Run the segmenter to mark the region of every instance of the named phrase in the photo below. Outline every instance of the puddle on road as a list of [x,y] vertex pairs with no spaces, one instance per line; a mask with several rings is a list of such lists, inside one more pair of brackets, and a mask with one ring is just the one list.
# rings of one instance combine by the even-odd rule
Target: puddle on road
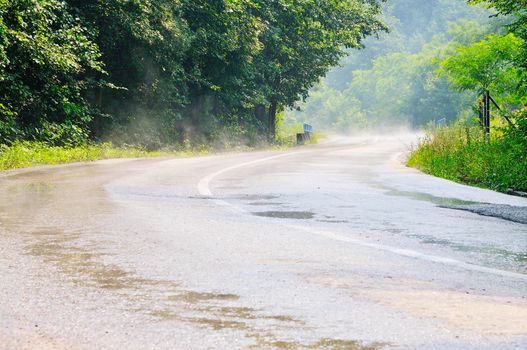
[[13,193],[20,193],[41,194],[46,194],[51,192],[58,187],[54,184],[49,182],[41,181],[22,183],[18,185],[13,185],[7,188],[7,191]]
[[199,195],[195,195],[197,196],[187,196],[186,198],[190,199],[205,200],[209,200],[218,199],[213,196]]
[[297,321],[289,316],[277,315],[263,315],[253,308],[223,307],[217,309],[211,308],[207,310],[212,314],[208,317],[200,317],[184,316],[169,310],[157,310],[151,313],[152,316],[168,321],[174,320],[192,323],[218,331],[227,330],[235,330],[245,332],[247,337],[254,340],[255,344],[249,345],[249,348],[256,349],[267,349],[290,350],[302,349],[325,350],[380,350],[388,344],[376,343],[367,345],[359,341],[351,340],[323,338],[313,343],[304,343],[292,340],[283,340],[278,338],[272,333],[263,329],[256,328],[248,322],[257,319],[263,320],[276,321],[280,324],[287,323],[291,325],[298,324],[305,326],[303,322]]
[[276,202],[250,202],[252,203],[248,203],[248,205],[255,206],[279,206],[284,205],[284,203]]
[[251,347],[256,349],[269,348],[283,350],[310,349],[313,350],[379,350],[388,344],[375,343],[368,345],[358,341],[352,340],[335,339],[323,338],[316,342],[308,344],[299,342],[289,341],[277,341],[263,340],[259,341],[258,345]]
[[333,339],[323,339],[307,347],[309,349],[321,349],[344,350],[375,350],[380,349],[383,344],[378,343],[367,346],[360,342],[351,340]]
[[182,301],[186,303],[199,303],[199,302],[216,300],[223,301],[235,301],[239,299],[239,296],[234,294],[220,294],[200,292],[188,291],[169,297],[169,300]]
[[[184,290],[178,282],[169,280],[144,278],[134,272],[104,261],[104,257],[111,258],[102,248],[102,243],[99,239],[93,240],[95,234],[78,230],[66,231],[50,226],[43,226],[27,221],[22,221],[9,228],[27,236],[26,254],[37,257],[70,282],[73,288],[88,288],[97,296],[118,296],[119,301],[111,307],[124,312],[137,313],[159,322],[181,322],[228,334],[235,332],[240,337],[244,338],[257,349],[273,348],[278,349],[358,349],[362,350],[379,349],[375,347],[364,347],[357,342],[349,340],[325,339],[309,344],[298,343],[296,336],[288,337],[282,334],[296,333],[307,326],[304,322],[286,314],[274,314],[262,309],[255,309],[245,306],[239,295],[219,292]],[[307,219],[313,218],[314,214],[310,212],[267,212],[272,217]],[[264,199],[272,199],[276,196],[264,196]],[[248,195],[240,198],[249,199]]]
[[424,201],[432,203],[438,206],[452,206],[467,205],[480,204],[479,202],[467,201],[456,198],[442,197],[435,196],[427,193],[420,192],[406,191],[402,191],[390,189],[384,194],[389,196],[393,196],[404,197],[421,201]]
[[326,223],[333,223],[337,224],[342,223],[349,223],[349,221],[347,220],[339,220],[323,219],[319,219],[321,220],[317,220],[315,221]]
[[288,339],[283,339],[272,333],[273,329],[287,330],[293,327],[306,327],[305,323],[288,315],[269,314],[262,310],[238,305],[241,296],[229,293],[219,293],[184,290],[174,281],[143,278],[131,272],[114,265],[108,265],[96,259],[106,254],[97,252],[97,242],[93,242],[89,247],[79,247],[79,241],[82,237],[81,232],[70,233],[45,228],[31,232],[32,242],[27,249],[27,254],[42,258],[47,263],[57,268],[59,272],[68,277],[74,285],[119,293],[121,299],[126,300],[126,311],[138,312],[164,322],[174,321],[187,323],[217,331],[225,330],[242,332],[248,340],[254,343],[251,347],[257,349],[327,349],[376,350],[381,348],[376,345],[366,346],[359,342],[351,340],[323,339],[311,344],[305,344]]
[[271,200],[279,198],[279,196],[275,195],[269,195],[249,194],[241,194],[237,195],[228,195],[220,197],[220,198],[225,199],[246,200],[250,201],[267,200]]
[[245,186],[219,186],[221,187],[216,187],[216,189],[227,190],[240,190],[247,189],[247,187]]
[[213,318],[186,318],[186,320],[198,324],[205,326],[208,326],[214,330],[217,331],[225,329],[231,329],[244,330],[249,328],[248,324],[243,322],[237,321],[228,320]]
[[256,216],[265,217],[277,218],[284,219],[292,219],[305,220],[314,218],[314,213],[306,211],[266,211],[262,212],[253,212],[252,214]]
[[212,327],[214,330],[231,329],[235,329],[249,331],[255,333],[263,332],[247,322],[253,320],[261,320],[274,321],[279,325],[304,325],[304,323],[293,318],[287,315],[268,315],[259,310],[248,307],[230,306],[218,306],[214,305],[214,301],[219,301],[216,299],[207,300],[213,304],[202,303],[201,306],[197,304],[189,308],[192,311],[199,312],[202,316],[183,316],[182,313],[178,312],[173,309],[166,309],[156,310],[150,313],[154,317],[164,320],[175,320],[194,323],[204,326]]
[[[216,312],[220,314],[228,317],[232,317],[246,319],[254,319],[256,315],[257,310],[254,309],[249,307],[220,307],[216,309],[211,308],[211,311]],[[294,321],[292,318],[289,320]]]
[[485,254],[498,257],[500,261],[509,261],[516,264],[520,262],[524,267],[527,262],[527,252],[513,252],[508,250],[497,248],[493,246],[475,246],[456,243],[449,240],[419,235],[409,235],[409,237],[414,237],[419,239],[421,243],[448,247],[454,250],[462,252]]
[[[101,253],[94,253],[85,248],[76,247],[70,245],[80,238],[80,234],[68,234],[57,232],[34,232],[33,235],[39,239],[28,247],[28,253],[31,255],[41,257],[44,261],[57,267],[60,272],[70,277],[72,281],[75,285],[87,287],[94,287],[102,289],[117,290],[130,289],[134,290],[150,286],[151,287],[161,283],[165,284],[168,282],[145,279],[139,277],[114,265],[103,264],[95,259],[104,255]],[[169,285],[174,288],[178,285],[170,282]]]

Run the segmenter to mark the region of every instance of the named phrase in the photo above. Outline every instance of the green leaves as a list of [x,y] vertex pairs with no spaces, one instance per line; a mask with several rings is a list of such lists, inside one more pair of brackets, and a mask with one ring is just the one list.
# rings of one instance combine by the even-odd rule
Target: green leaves
[[[523,39],[522,49],[524,53],[519,57],[517,57],[517,63],[523,70],[527,70],[527,0],[469,0],[469,3],[482,3],[498,11],[498,14],[507,18],[510,24],[506,26],[510,32],[515,34],[519,38]],[[523,83],[526,84],[527,76],[524,76]]]
[[[319,126],[328,127],[345,125],[337,119],[349,118],[351,122],[347,124],[360,128],[365,124],[372,125],[392,125],[411,124],[415,126],[424,125],[430,121],[445,118],[452,121],[469,109],[473,100],[470,92],[460,92],[452,89],[446,77],[438,75],[439,62],[459,46],[469,44],[482,39],[489,31],[488,18],[491,13],[485,9],[468,6],[467,3],[447,0],[395,0],[385,3],[383,17],[390,26],[390,33],[366,40],[366,49],[359,51],[350,51],[347,58],[341,59],[342,68],[332,70],[321,86],[315,90],[316,97],[308,99],[304,113],[293,112],[289,113],[293,118],[311,120]],[[357,101],[353,105],[353,116],[362,116],[365,122],[358,122],[348,112],[351,108],[346,101]]]
[[521,53],[522,40],[512,34],[503,35],[491,34],[486,37],[482,40],[470,45],[458,47],[453,55],[447,58],[441,62],[441,67],[454,87],[461,90],[471,90],[480,93],[486,90],[490,90],[497,96],[503,96],[508,95],[509,102],[511,102],[512,94],[516,91],[520,81],[520,69],[514,64]]
[[[4,105],[0,112],[0,117],[4,122],[4,127],[0,127],[0,143],[8,142],[20,136],[39,139],[45,122],[61,123],[66,122],[85,127],[90,119],[87,104],[81,95],[85,88],[83,78],[88,74],[103,74],[103,66],[97,45],[88,38],[89,34],[71,14],[65,2],[57,0],[4,0],[0,6],[0,56],[2,63],[0,67],[0,102]],[[77,135],[64,135],[64,140],[79,142],[86,140],[86,135]]]
[[[0,135],[11,140],[18,137],[52,140],[57,143],[118,133],[124,141],[130,134],[135,141],[142,137],[151,145],[177,142],[196,137],[210,138],[220,133],[216,130],[227,127],[238,130],[255,129],[264,123],[265,114],[273,124],[276,113],[306,97],[310,87],[346,54],[345,48],[360,48],[364,38],[385,29],[379,18],[381,1],[367,0],[148,0],[3,0],[0,4],[0,97],[2,120],[8,120],[2,130],[9,130],[14,125],[20,132],[15,134],[6,132]],[[62,130],[58,134],[49,130]]]

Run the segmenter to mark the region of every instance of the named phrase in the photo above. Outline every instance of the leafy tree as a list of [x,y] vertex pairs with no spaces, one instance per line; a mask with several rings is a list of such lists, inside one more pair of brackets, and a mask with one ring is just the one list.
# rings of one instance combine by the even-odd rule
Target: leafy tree
[[108,75],[97,78],[105,78],[106,84],[100,84],[87,95],[91,103],[101,111],[92,127],[98,137],[111,132],[115,138],[123,138],[134,143],[141,140],[152,146],[159,145],[159,140],[169,141],[169,136],[160,134],[160,130],[173,130],[175,121],[180,118],[177,109],[186,103],[187,97],[185,89],[188,77],[183,66],[186,52],[190,46],[190,35],[187,27],[180,15],[181,5],[179,1],[156,0],[150,1],[110,0],[67,0],[74,12],[90,29],[101,51]]
[[153,148],[169,143],[182,142],[189,138],[209,141],[219,137],[225,128],[241,134],[265,128],[273,139],[277,113],[306,97],[310,88],[352,48],[362,47],[364,38],[386,29],[379,19],[381,0],[148,0],[1,0],[0,7],[0,126],[2,139],[29,138],[60,140],[110,137],[125,142],[142,143]]
[[461,20],[450,24],[448,31],[449,41],[445,42],[446,35],[438,35],[432,38],[431,42],[424,46],[421,52],[412,56],[414,64],[410,72],[410,91],[401,108],[401,112],[411,117],[411,125],[416,126],[421,126],[438,119],[445,118],[451,123],[459,117],[470,111],[470,107],[474,99],[473,93],[469,91],[455,91],[444,74],[438,74],[441,69],[440,62],[454,53],[461,46],[470,44],[483,38],[488,30],[487,26],[482,26],[477,22],[466,20]]
[[274,137],[277,112],[286,107],[294,107],[298,100],[306,98],[311,87],[335,65],[346,53],[345,48],[360,48],[365,37],[386,29],[377,17],[380,11],[379,2],[368,0],[309,1],[295,2],[283,0],[264,0],[258,3],[258,15],[267,25],[260,38],[263,45],[262,54],[257,57],[258,81],[267,88],[265,95],[268,102],[267,111],[270,136]]
[[[408,124],[419,126],[444,117],[451,121],[470,111],[473,95],[469,92],[460,92],[453,89],[445,76],[438,75],[439,63],[444,57],[455,51],[457,47],[470,44],[481,39],[496,28],[493,21],[488,20],[490,12],[482,8],[469,6],[465,3],[442,0],[424,2],[420,0],[393,0],[384,6],[384,18],[391,28],[390,33],[381,35],[380,40],[370,38],[365,41],[366,49],[352,53],[342,61],[343,67],[332,70],[320,85],[325,93],[320,93],[318,87],[314,91],[316,98],[308,98],[307,103],[302,106],[303,112],[292,111],[287,114],[289,120],[293,122],[303,119],[312,121],[321,128],[332,128],[339,115],[346,115],[349,107],[344,101],[349,100],[355,101],[354,106],[360,109],[353,114],[364,116],[366,123],[348,123],[359,128],[363,125]],[[323,112],[331,106],[331,112]]]
[[191,128],[206,130],[213,136],[214,131],[228,125],[235,127],[240,124],[245,127],[257,124],[254,119],[254,108],[265,101],[265,86],[258,83],[256,76],[259,68],[256,60],[264,48],[259,36],[265,27],[262,19],[255,14],[255,4],[251,1],[184,1],[183,18],[189,25],[192,36],[189,53],[186,62],[191,65],[191,72],[198,73],[198,79],[191,77],[189,83],[190,103],[182,112],[191,118]]
[[480,93],[486,90],[490,90],[510,102],[518,102],[517,97],[512,94],[516,90],[519,83],[519,70],[514,64],[521,52],[520,47],[523,41],[512,34],[502,35],[491,34],[484,39],[471,45],[458,47],[454,54],[441,62],[442,67],[449,80],[455,88],[462,90],[471,90]]
[[523,52],[515,57],[516,65],[522,70],[519,72],[522,76],[522,84],[524,89],[527,84],[527,1],[523,0],[470,0],[467,2],[474,4],[485,4],[489,7],[498,11],[498,14],[507,19],[509,23],[506,27],[510,32],[515,34],[517,38],[522,39],[521,47]]
[[498,11],[498,14],[505,18],[509,19],[509,23],[506,27],[510,32],[515,34],[519,38],[524,41],[521,43],[522,53],[515,58],[517,67],[521,70],[522,80],[523,86],[519,87],[520,89],[524,89],[527,82],[527,2],[524,0],[469,0],[469,3],[478,4],[483,3],[492,8]]
[[67,4],[58,0],[5,0],[0,3],[0,137],[3,142],[11,141],[18,137],[34,138],[40,140],[50,140],[57,144],[81,142],[87,138],[86,128],[91,119],[90,107],[81,95],[91,84],[86,78],[94,73],[104,73],[97,45],[89,40],[89,34],[79,21],[69,13]]
[[489,5],[487,6],[497,10],[500,15],[508,17],[512,17],[512,23],[508,26],[511,31],[516,33],[520,37],[525,40],[527,37],[527,32],[524,30],[527,26],[527,1],[523,0],[468,0],[469,3],[474,4],[479,4],[483,3]]

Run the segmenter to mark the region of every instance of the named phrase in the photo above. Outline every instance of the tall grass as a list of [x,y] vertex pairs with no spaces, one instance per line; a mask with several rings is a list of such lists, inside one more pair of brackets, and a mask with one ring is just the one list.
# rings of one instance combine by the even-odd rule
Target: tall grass
[[527,151],[522,141],[503,132],[498,129],[492,131],[490,139],[485,136],[479,127],[460,124],[447,127],[437,127],[429,128],[425,136],[414,149],[408,161],[408,165],[420,169],[425,172],[439,177],[505,192],[509,189],[523,191],[527,190]]
[[51,146],[42,142],[32,142],[25,141],[21,142],[16,142],[10,146],[4,145],[0,145],[0,170],[6,170],[41,165],[50,165],[115,158],[127,158],[150,157],[174,155],[185,156],[195,154],[207,153],[208,149],[203,148],[168,151],[163,151],[149,152],[137,147],[115,147],[111,143],[93,144],[71,147],[65,147]]
[[[296,144],[296,132],[304,129],[300,124],[287,129],[283,128],[278,129],[277,142],[272,145],[262,141],[254,145],[246,145],[239,139],[233,136],[223,135],[224,142],[220,144],[216,143],[212,145],[202,144],[193,144],[189,141],[157,151],[148,151],[144,147],[134,146],[124,146],[116,147],[111,142],[103,143],[94,143],[72,147],[62,146],[54,146],[46,142],[24,141],[16,141],[10,145],[0,144],[0,171],[42,165],[51,165],[116,158],[130,158],[172,156],[188,156],[210,154],[213,150],[220,151],[249,151],[257,149],[286,149]],[[316,132],[314,138],[308,143],[316,143],[322,135]]]

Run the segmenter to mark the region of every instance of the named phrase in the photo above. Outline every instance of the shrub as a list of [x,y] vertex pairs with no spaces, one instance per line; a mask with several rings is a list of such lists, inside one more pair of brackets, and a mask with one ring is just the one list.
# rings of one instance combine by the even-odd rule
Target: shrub
[[433,127],[428,129],[425,136],[413,151],[408,161],[408,165],[418,168],[427,173],[452,180],[489,188],[500,191],[506,191],[511,188],[517,190],[527,190],[527,140],[525,130],[525,119],[523,115],[515,118],[517,127],[506,127],[501,134],[496,128],[490,138],[485,137],[480,127],[461,124],[441,128]]

